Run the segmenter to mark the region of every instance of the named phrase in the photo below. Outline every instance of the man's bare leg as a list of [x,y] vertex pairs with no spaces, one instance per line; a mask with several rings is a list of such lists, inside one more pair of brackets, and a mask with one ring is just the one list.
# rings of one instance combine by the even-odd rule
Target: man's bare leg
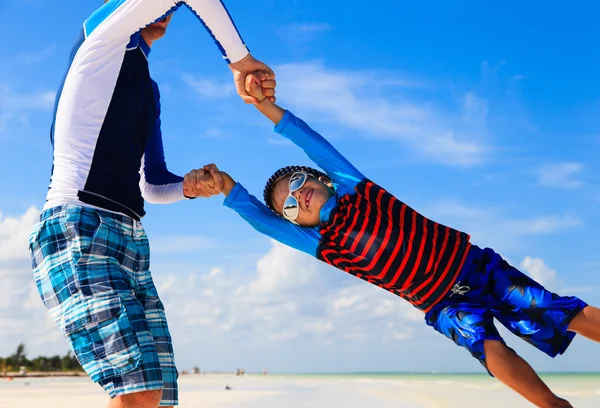
[[600,309],[590,306],[588,306],[581,311],[571,322],[568,329],[596,342],[600,342]]
[[107,408],[157,408],[162,398],[162,390],[152,390],[150,391],[145,391],[119,396],[112,399]]
[[484,345],[487,366],[490,372],[500,381],[540,408],[573,408],[569,402],[556,396],[539,377],[528,363],[507,347],[501,341],[491,340],[485,340]]

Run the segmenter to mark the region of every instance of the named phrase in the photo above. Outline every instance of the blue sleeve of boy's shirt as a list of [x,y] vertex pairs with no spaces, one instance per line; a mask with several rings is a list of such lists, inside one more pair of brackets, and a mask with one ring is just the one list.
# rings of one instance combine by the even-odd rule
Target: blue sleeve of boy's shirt
[[224,205],[234,210],[254,228],[258,231],[284,244],[315,257],[320,240],[320,235],[316,227],[312,228],[298,226],[277,216],[265,205],[248,192],[241,184],[237,183],[224,201]]
[[345,190],[353,190],[356,185],[366,177],[361,173],[324,138],[318,133],[309,127],[305,122],[298,118],[289,111],[286,111],[283,118],[275,127],[274,131],[291,140],[295,144],[302,148],[309,157],[311,159],[328,174],[334,183],[345,187]]

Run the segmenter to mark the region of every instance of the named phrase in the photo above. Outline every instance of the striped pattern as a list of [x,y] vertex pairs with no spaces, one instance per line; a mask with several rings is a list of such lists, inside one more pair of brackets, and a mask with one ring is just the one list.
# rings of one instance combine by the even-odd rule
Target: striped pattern
[[177,376],[171,340],[163,307],[149,272],[149,249],[147,237],[141,225],[128,217],[85,207],[69,205],[50,208],[42,213],[30,236],[30,247],[36,285],[43,302],[63,334],[67,337],[78,360],[91,379],[101,385],[112,397],[147,390],[163,389],[162,406],[177,405]]
[[356,185],[356,194],[341,197],[338,207],[331,213],[329,221],[321,225],[320,230],[322,237],[316,256],[323,261],[400,296],[425,312],[442,299],[455,281],[470,247],[469,235],[429,220],[371,181],[365,180]]

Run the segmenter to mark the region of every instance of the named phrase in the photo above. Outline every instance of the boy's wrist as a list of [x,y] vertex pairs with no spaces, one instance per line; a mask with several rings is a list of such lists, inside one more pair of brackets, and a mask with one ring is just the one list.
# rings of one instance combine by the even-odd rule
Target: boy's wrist
[[221,192],[226,196],[228,196],[235,185],[235,182],[228,173],[224,172],[221,172],[224,181],[224,185],[222,190]]
[[284,110],[274,103],[267,97],[262,101],[259,104],[255,105],[258,111],[260,112],[273,122],[276,126],[280,122],[283,117],[286,111]]
[[271,103],[268,97],[263,96],[262,99],[258,98],[257,98],[259,101],[257,105],[258,106],[264,106],[269,103]]

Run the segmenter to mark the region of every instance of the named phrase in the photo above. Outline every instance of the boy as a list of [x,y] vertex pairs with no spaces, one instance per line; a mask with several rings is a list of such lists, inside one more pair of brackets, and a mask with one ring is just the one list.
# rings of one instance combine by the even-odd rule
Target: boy
[[470,243],[469,235],[429,220],[365,177],[325,140],[302,121],[262,96],[259,75],[248,77],[246,84],[249,94],[259,99],[258,110],[276,124],[275,130],[302,148],[326,173],[306,167],[287,167],[279,170],[268,180],[264,192],[265,206],[225,173],[218,170],[215,165],[208,165],[195,176],[208,185],[224,182],[225,205],[235,210],[257,230],[285,244],[307,253],[327,263],[400,296],[424,312],[426,323],[467,349],[490,373],[539,407],[572,407],[567,401],[554,395],[526,362],[504,343],[493,323],[494,317],[517,335],[552,357],[565,352],[576,333],[600,342],[600,310],[588,305],[576,297],[561,297],[545,290],[542,286],[511,266],[490,248],[481,249]]

